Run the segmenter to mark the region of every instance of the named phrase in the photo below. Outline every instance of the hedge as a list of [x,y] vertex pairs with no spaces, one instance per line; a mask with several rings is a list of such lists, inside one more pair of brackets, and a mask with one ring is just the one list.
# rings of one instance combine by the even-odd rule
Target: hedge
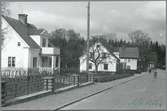
[[132,76],[135,74],[128,73],[126,74],[97,74],[94,76],[95,82],[106,82],[115,80],[127,77]]

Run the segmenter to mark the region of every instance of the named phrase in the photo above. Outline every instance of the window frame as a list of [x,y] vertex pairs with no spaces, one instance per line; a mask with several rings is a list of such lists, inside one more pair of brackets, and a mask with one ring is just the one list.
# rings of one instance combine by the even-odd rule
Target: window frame
[[16,57],[9,56],[8,59],[8,67],[15,67],[16,65]]
[[[38,68],[37,67],[38,65],[38,61],[37,57],[33,57],[33,68]],[[36,67],[35,67],[34,63],[34,59],[36,59]]]
[[42,47],[46,47],[46,38],[42,38]]
[[92,69],[92,63],[89,63],[89,67],[87,68]]
[[102,53],[102,58],[107,58],[107,53],[105,52]]
[[21,42],[17,42],[17,46],[21,46]]
[[93,58],[94,56],[93,52],[89,52],[90,58]]
[[[104,66],[104,70],[108,70],[108,64],[105,63]],[[107,66],[107,67],[106,68],[106,66]]]
[[9,57],[8,58],[8,67],[9,67],[13,66],[11,64],[11,59],[13,58]]

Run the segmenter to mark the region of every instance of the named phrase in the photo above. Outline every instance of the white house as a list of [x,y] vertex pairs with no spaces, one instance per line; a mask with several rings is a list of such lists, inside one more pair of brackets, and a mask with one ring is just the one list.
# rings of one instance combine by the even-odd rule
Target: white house
[[[98,71],[111,72],[115,72],[117,71],[117,67],[119,63],[119,59],[112,53],[107,50],[101,43],[95,43],[94,45],[90,47],[89,52],[90,52],[89,55],[90,56],[89,59],[89,71],[95,71],[96,67],[95,69],[95,65],[93,61],[92,59],[91,61],[91,58],[95,60],[99,57],[99,60],[97,60],[99,63],[98,68],[97,66]],[[79,58],[80,60],[80,72],[82,72],[86,71],[87,64],[86,63],[87,60],[86,59],[87,57],[85,53],[84,55]]]
[[3,39],[3,43],[1,47],[2,51],[1,62],[2,70],[5,69],[15,69],[20,68],[26,70],[31,69],[48,70],[52,70],[52,71],[57,69],[60,70],[60,49],[57,47],[49,47],[48,38],[48,32],[43,29],[39,29],[37,28],[33,25],[28,23],[27,20],[27,16],[29,15],[23,14],[19,14],[18,16],[18,20],[6,16],[2,16],[2,28],[4,32]]
[[120,60],[120,62],[122,65],[123,70],[127,69],[135,71],[137,70],[138,63],[139,53],[139,49],[136,47],[121,47],[123,48],[119,48],[119,52],[114,52],[114,53]]

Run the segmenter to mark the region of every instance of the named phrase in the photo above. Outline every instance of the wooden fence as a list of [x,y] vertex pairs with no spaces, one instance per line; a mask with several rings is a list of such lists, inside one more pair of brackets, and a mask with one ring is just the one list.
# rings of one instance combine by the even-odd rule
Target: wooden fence
[[2,89],[4,94],[3,95],[5,94],[5,100],[10,100],[20,96],[26,95],[38,92],[40,91],[49,90],[49,88],[45,88],[46,84],[47,85],[44,79],[44,78],[48,77],[52,77],[54,80],[52,84],[54,84],[54,90],[65,87],[75,85],[79,85],[79,84],[91,81],[90,77],[87,75],[86,74],[82,75],[62,75],[58,74],[56,75],[49,73],[40,73],[32,75],[28,74],[26,73],[28,72],[20,73],[20,72],[12,76],[12,72],[3,72],[2,76],[2,80],[6,82],[5,83],[4,89]]

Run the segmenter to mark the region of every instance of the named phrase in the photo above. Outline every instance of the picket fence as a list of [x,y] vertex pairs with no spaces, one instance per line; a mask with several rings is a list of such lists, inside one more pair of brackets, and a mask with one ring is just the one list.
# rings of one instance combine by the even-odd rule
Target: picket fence
[[50,72],[45,72],[39,73],[39,72],[32,74],[26,71],[2,71],[1,74],[2,81],[5,82],[4,88],[2,90],[3,94],[5,91],[5,101],[13,99],[17,97],[26,95],[39,92],[39,91],[50,90],[45,88],[46,85],[44,79],[46,77],[53,77],[54,79],[54,88],[55,90],[61,88],[77,84],[85,83],[91,81],[90,77],[87,75],[86,74],[75,76],[73,76],[78,74],[71,74],[65,75],[49,73]]

